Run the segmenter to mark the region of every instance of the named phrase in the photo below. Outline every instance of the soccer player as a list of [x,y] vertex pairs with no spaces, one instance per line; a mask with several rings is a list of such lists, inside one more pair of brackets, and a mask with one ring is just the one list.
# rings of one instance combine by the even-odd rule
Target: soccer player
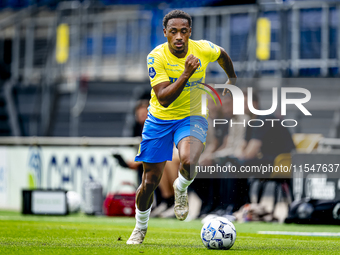
[[141,184],[137,190],[136,199],[136,226],[126,244],[138,244],[142,243],[146,234],[151,207],[153,200],[153,193],[160,181],[166,161],[172,160],[173,142],[178,149],[180,158],[179,177],[174,181],[175,205],[174,210],[176,217],[180,220],[185,220],[189,210],[188,203],[187,188],[193,181],[195,176],[190,176],[190,168],[196,165],[203,150],[208,127],[207,116],[202,115],[201,104],[201,96],[204,92],[200,83],[205,81],[205,72],[208,64],[217,60],[228,76],[227,84],[235,84],[236,76],[231,59],[224,49],[204,40],[196,41],[190,39],[192,20],[189,14],[179,10],[173,10],[166,15],[163,20],[163,32],[168,42],[156,47],[147,57],[147,63],[152,89],[148,117],[144,125],[140,147],[135,160],[142,161],[144,170]]

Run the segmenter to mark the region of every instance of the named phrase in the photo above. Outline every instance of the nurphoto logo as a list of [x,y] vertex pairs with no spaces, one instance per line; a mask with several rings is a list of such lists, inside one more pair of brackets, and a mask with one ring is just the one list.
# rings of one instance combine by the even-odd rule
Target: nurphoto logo
[[[281,87],[281,115],[284,116],[287,114],[287,105],[291,104],[296,106],[304,115],[308,116],[312,115],[306,108],[303,104],[309,102],[311,98],[311,94],[310,91],[304,88],[292,87]],[[214,88],[220,88],[229,90],[232,96],[233,100],[233,115],[244,115],[244,95],[241,89],[234,85],[226,84],[215,84]],[[253,105],[253,88],[248,86],[247,91],[248,96],[247,101],[248,107],[251,113],[262,116],[265,115],[269,115],[275,112],[277,108],[278,104],[278,88],[274,87],[272,89],[272,104],[270,108],[266,110],[255,109]],[[286,119],[281,121],[282,125],[286,127],[294,127],[297,125],[297,121],[293,119]],[[264,121],[260,120],[253,119],[248,121],[248,126],[255,127],[260,127],[264,125]],[[201,109],[202,115],[206,115],[207,103],[207,99],[206,94],[202,94],[202,107]],[[305,95],[303,98],[297,98],[291,99],[286,96],[291,93],[297,93]],[[214,128],[216,124],[227,124],[229,120],[223,119],[214,119],[213,124]],[[215,89],[209,85],[204,83],[200,83],[211,89],[217,96],[222,105],[221,99]],[[271,121],[273,127],[275,121],[280,121],[279,119],[266,119],[266,121]],[[257,121],[261,124],[257,125],[251,125],[251,123]],[[286,122],[294,122],[294,125],[287,125]],[[243,122],[239,122],[236,124],[243,124],[245,127],[245,121]],[[203,89],[205,91],[213,98],[212,94],[207,91]]]

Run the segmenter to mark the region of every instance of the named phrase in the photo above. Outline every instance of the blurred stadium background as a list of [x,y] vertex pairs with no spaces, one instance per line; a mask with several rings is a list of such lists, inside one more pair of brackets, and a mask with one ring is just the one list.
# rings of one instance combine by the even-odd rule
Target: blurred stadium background
[[[82,181],[95,180],[102,182],[104,195],[108,192],[116,192],[124,181],[137,185],[136,171],[122,168],[112,156],[112,147],[126,159],[133,160],[140,138],[132,138],[135,120],[134,109],[139,99],[146,98],[150,90],[145,57],[154,47],[166,41],[162,32],[162,18],[170,9],[179,8],[193,16],[193,39],[207,39],[223,47],[232,57],[238,77],[248,81],[239,85],[255,87],[260,95],[261,105],[266,110],[271,104],[271,87],[291,86],[308,88],[313,96],[307,107],[313,116],[305,116],[296,108],[291,108],[286,118],[298,119],[299,125],[291,129],[292,133],[318,135],[300,137],[301,146],[296,147],[321,155],[314,151],[321,144],[324,150],[335,152],[335,148],[340,144],[340,100],[340,1],[306,1],[280,0],[236,1],[232,4],[217,0],[187,1],[165,1],[151,0],[129,1],[111,0],[91,1],[21,0],[1,0],[0,8],[0,208],[20,210],[22,201],[21,190],[25,188],[61,188],[82,193]],[[211,63],[207,72],[206,81],[210,83],[224,83],[227,77],[217,63]],[[336,179],[333,199],[340,198],[339,187]],[[268,22],[262,28],[257,21],[263,18]],[[293,191],[301,196],[307,195],[299,188]],[[259,36],[258,29],[263,29],[265,35]],[[261,52],[257,47],[264,44]]]

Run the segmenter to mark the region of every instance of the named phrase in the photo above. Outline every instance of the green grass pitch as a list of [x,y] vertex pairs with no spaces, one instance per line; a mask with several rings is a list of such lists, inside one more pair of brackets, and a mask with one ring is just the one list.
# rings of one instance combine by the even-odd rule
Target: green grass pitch
[[24,216],[18,213],[2,211],[0,215],[0,254],[133,254],[229,254],[233,253],[238,254],[340,254],[340,237],[314,237],[267,235],[257,234],[257,231],[289,231],[312,232],[340,232],[340,226],[291,225],[264,223],[236,223],[237,237],[235,244],[230,250],[224,251],[209,250],[204,247],[200,238],[200,230],[202,225],[199,220],[188,222],[181,222],[175,219],[151,219],[146,239],[142,245],[126,245],[125,243],[133,229],[135,223],[134,218],[119,218],[93,217],[81,215],[55,217],[43,216]]

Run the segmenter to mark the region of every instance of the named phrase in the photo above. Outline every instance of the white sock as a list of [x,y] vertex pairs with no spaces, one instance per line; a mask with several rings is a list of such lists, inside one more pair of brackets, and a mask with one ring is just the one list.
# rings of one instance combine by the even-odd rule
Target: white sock
[[180,172],[179,175],[177,179],[176,180],[176,186],[178,190],[182,191],[182,192],[186,190],[188,186],[192,183],[194,179],[190,180],[185,179],[181,174]]
[[146,229],[148,227],[148,223],[149,217],[151,211],[151,207],[147,210],[146,211],[142,211],[138,210],[137,205],[136,207],[136,212],[135,216],[136,220],[136,227],[140,228],[141,229]]

